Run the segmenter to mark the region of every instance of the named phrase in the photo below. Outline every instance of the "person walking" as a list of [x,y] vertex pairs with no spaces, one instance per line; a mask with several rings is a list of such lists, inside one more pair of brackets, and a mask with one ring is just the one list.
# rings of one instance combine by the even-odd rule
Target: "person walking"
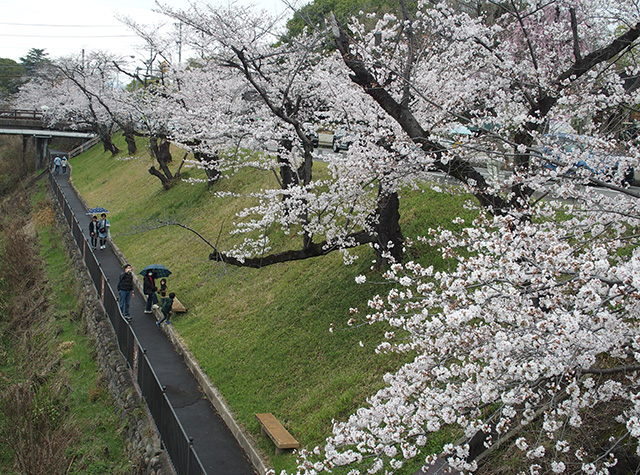
[[119,278],[117,289],[119,292],[119,306],[122,316],[129,321],[131,320],[130,313],[130,303],[131,299],[134,295],[134,288],[132,266],[126,263]]
[[66,156],[64,156],[61,161],[62,174],[65,175],[66,175],[67,168],[68,164],[68,160]]
[[61,160],[59,156],[56,156],[53,161],[54,167],[54,172],[57,176],[59,173],[61,164]]
[[110,224],[109,220],[107,218],[105,213],[101,213],[101,218],[98,222],[98,236],[100,240],[100,249],[105,249],[106,247],[107,238],[109,234],[109,230]]
[[98,242],[98,220],[96,215],[95,214],[92,218],[91,222],[89,224],[89,230],[91,242],[91,246],[93,250],[96,250]]
[[153,271],[149,270],[145,276],[143,282],[143,292],[147,297],[146,305],[144,313],[148,314],[152,313],[152,308],[158,308],[157,302],[157,297],[156,293],[158,289],[155,284],[155,280]]
[[175,292],[170,292],[168,296],[162,299],[162,305],[161,309],[163,317],[160,321],[156,322],[159,328],[162,323],[169,324],[173,323],[169,319],[172,312],[172,307],[175,296]]

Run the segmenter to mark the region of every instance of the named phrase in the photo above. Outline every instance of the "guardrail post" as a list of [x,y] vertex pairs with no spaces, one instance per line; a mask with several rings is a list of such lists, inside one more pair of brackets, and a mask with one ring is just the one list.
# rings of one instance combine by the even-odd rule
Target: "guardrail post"
[[187,459],[186,473],[191,473],[191,461],[192,457],[191,454],[194,450],[193,445],[194,440],[193,437],[188,437],[189,456],[185,459]]

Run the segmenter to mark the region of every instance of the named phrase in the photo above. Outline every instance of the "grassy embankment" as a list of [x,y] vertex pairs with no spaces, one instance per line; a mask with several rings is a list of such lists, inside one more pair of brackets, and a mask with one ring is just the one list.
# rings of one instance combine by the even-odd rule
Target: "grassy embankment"
[[94,359],[93,343],[82,331],[78,296],[81,289],[77,274],[66,252],[61,230],[56,224],[52,207],[44,188],[45,180],[39,180],[39,190],[19,191],[0,202],[0,361],[0,474],[42,473],[95,474],[131,474],[132,467],[125,453],[125,434]]
[[[228,191],[245,194],[264,186],[277,186],[272,173],[245,169],[232,178],[220,180],[209,193],[204,184],[179,183],[168,191],[163,191],[159,181],[147,172],[152,163],[145,151],[135,160],[114,159],[99,146],[72,160],[73,181],[90,206],[103,206],[110,210],[112,236],[137,271],[152,263],[162,263],[174,271],[167,283],[189,309],[189,313],[173,318],[175,327],[208,375],[227,400],[240,422],[255,437],[278,471],[295,467],[292,455],[273,456],[272,441],[261,437],[254,413],[271,411],[307,449],[321,443],[330,432],[332,419],[343,419],[365,402],[365,398],[382,385],[381,375],[400,366],[402,359],[396,355],[378,355],[373,351],[385,328],[365,326],[346,328],[350,308],[358,306],[364,314],[368,298],[377,293],[384,293],[387,288],[377,272],[370,269],[374,253],[368,247],[356,250],[360,258],[355,264],[345,267],[340,254],[258,269],[238,268],[207,260],[211,248],[193,234],[177,226],[152,229],[154,219],[173,218],[187,224],[224,250],[237,243],[239,238],[228,235],[235,213],[248,204],[248,200],[215,197],[213,192]],[[410,191],[403,198],[403,229],[408,237],[440,224],[449,224],[454,216],[470,214],[461,207],[467,197]],[[413,258],[442,265],[442,260],[433,250],[424,247]],[[205,178],[203,172],[193,169],[182,172],[185,177]],[[361,273],[369,276],[367,284],[357,285],[353,279]],[[287,237],[275,234],[274,246],[285,246]],[[338,328],[334,333],[328,332],[332,323]],[[185,152],[176,152],[173,157],[182,157]],[[315,173],[323,173],[321,163]]]

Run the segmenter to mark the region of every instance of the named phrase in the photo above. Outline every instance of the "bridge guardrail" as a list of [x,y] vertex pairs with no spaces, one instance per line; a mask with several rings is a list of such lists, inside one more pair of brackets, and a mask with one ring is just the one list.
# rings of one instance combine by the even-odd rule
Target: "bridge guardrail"
[[43,119],[44,115],[42,111],[34,110],[17,109],[15,110],[0,110],[0,118],[7,118],[17,120],[23,119],[26,120],[39,120]]

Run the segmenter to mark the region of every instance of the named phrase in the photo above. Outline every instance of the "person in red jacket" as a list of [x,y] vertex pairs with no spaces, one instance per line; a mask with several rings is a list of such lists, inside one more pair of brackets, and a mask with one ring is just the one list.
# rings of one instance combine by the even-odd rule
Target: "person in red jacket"
[[143,282],[143,293],[147,296],[146,307],[144,313],[148,314],[152,313],[152,308],[158,308],[158,302],[156,293],[158,289],[155,284],[155,277],[153,271],[149,270],[145,276]]

